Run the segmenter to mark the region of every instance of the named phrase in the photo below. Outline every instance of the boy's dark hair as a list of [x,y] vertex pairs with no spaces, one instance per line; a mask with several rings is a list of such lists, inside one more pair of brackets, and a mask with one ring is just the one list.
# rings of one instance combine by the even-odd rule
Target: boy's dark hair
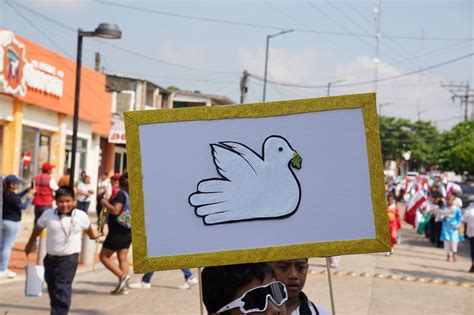
[[[209,314],[210,313],[214,313],[224,306],[233,301],[238,290],[255,279],[257,279],[263,282],[266,276],[276,277],[270,264],[264,263],[253,263],[251,264],[244,264],[224,266],[209,267],[203,268],[202,275],[203,301]],[[228,312],[224,312],[223,314],[228,314]]]
[[74,200],[75,196],[74,189],[73,189],[69,186],[62,186],[56,191],[55,196],[55,200],[57,200],[62,196],[69,196],[73,198]]

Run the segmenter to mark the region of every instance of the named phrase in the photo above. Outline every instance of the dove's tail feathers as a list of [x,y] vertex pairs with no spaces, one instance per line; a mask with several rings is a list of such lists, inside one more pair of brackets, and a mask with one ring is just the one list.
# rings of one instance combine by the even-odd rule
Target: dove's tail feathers
[[196,207],[220,203],[227,201],[227,199],[224,194],[219,192],[213,193],[205,193],[197,192],[192,194],[189,198],[189,203],[194,206]]
[[224,213],[230,210],[230,206],[229,206],[226,201],[222,202],[211,204],[206,205],[196,208],[196,215],[201,216],[213,215],[219,213]]
[[224,192],[227,186],[230,182],[226,180],[218,179],[212,179],[210,180],[206,180],[199,182],[198,186],[197,188],[199,192],[208,193],[220,193]]

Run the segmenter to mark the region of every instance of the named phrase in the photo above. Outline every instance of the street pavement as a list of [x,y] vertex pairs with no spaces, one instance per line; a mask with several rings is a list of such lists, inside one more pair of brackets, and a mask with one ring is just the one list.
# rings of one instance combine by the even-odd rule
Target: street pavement
[[[402,243],[395,248],[394,255],[387,257],[383,254],[371,254],[342,256],[340,270],[331,269],[337,314],[463,314],[470,315],[474,313],[474,274],[466,272],[470,266],[469,249],[466,243],[460,245],[459,260],[455,263],[446,261],[443,250],[432,246],[424,237],[415,234],[410,226],[404,225],[402,232]],[[112,296],[108,293],[116,286],[117,279],[100,265],[94,272],[90,267],[83,266],[79,269],[73,288],[73,298],[71,314],[167,314],[188,315],[200,313],[199,290],[198,284],[188,290],[179,290],[177,286],[183,283],[183,273],[179,270],[157,272],[152,280],[152,289],[130,290],[128,295]],[[28,298],[24,296],[24,275],[19,275],[16,279],[0,281],[0,314],[44,314],[49,312],[49,300],[46,292],[41,298]],[[310,259],[310,268],[304,292],[317,304],[322,305],[329,313],[331,308],[325,262],[322,258]],[[21,234],[28,234],[28,229],[26,225]],[[19,240],[24,242],[28,236],[22,235]],[[140,279],[137,274],[132,279]],[[197,269],[192,270],[197,276]]]

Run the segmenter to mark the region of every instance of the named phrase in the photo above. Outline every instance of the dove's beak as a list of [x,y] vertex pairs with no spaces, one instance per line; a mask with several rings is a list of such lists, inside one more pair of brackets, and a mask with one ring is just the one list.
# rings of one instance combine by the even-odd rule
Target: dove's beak
[[300,155],[295,151],[293,153],[293,157],[290,162],[291,166],[292,166],[297,169],[300,169],[301,167],[302,159]]

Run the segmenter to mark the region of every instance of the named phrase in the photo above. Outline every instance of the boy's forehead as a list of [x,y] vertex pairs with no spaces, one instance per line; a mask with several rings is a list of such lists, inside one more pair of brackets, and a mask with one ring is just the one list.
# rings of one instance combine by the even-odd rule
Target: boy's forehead
[[275,261],[274,263],[278,264],[279,263],[289,264],[294,263],[294,264],[307,263],[308,259],[307,258],[303,258],[301,259],[297,259],[285,260]]

